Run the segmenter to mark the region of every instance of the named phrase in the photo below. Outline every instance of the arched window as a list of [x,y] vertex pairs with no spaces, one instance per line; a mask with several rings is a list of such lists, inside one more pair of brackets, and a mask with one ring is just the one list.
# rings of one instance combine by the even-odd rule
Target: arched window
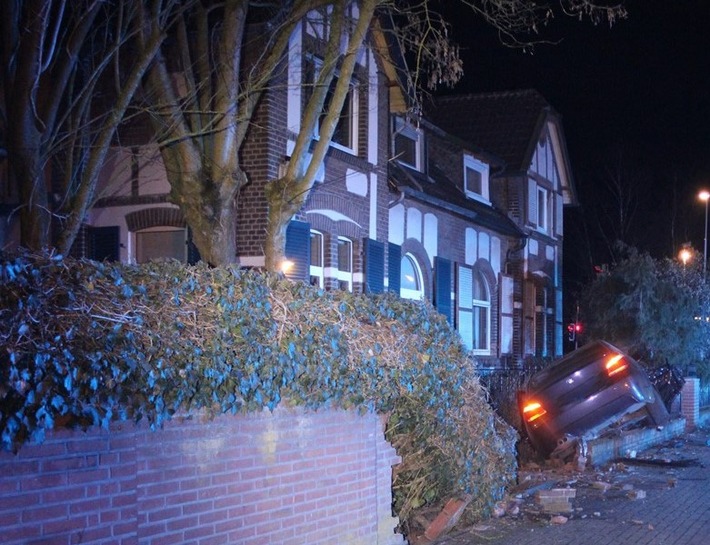
[[403,298],[419,300],[423,299],[424,293],[422,278],[422,274],[416,259],[410,254],[405,254],[401,260],[400,296]]
[[491,300],[489,287],[483,275],[479,271],[475,271],[473,278],[473,350],[486,351],[490,350],[490,314]]

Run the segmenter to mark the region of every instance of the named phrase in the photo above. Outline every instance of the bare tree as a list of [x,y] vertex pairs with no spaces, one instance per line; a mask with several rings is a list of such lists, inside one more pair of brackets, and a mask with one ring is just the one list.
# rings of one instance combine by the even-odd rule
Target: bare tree
[[[304,122],[283,177],[270,183],[266,268],[273,269],[282,257],[286,223],[307,197],[332,138],[354,68],[355,56],[376,18],[386,15],[395,18],[398,43],[413,60],[402,78],[416,97],[434,85],[455,83],[462,71],[456,48],[448,40],[448,25],[432,10],[433,0],[277,0],[6,0],[0,8],[0,57],[4,71],[0,86],[0,127],[6,135],[10,175],[20,189],[21,244],[36,249],[52,246],[52,222],[60,228],[55,242],[61,252],[68,251],[95,197],[97,177],[115,134],[143,80],[153,106],[151,113],[170,187],[170,200],[181,208],[203,259],[215,265],[233,261],[236,256],[236,195],[248,180],[238,158],[257,105],[283,64],[290,36],[298,24],[316,10],[327,9],[332,31],[319,77],[304,112]],[[535,31],[552,17],[553,5],[529,0],[459,0],[495,27],[514,45],[529,43]],[[612,21],[625,13],[622,7],[599,7],[594,0],[557,0],[564,14]],[[245,61],[247,22],[269,24],[259,58]],[[113,88],[108,96],[98,91],[111,75]],[[54,167],[52,184],[47,180],[50,161]],[[164,46],[166,35],[172,37],[169,50]]]
[[[283,259],[286,225],[307,199],[334,133],[353,76],[356,56],[377,16],[395,17],[397,40],[414,61],[403,79],[419,97],[422,90],[441,84],[455,84],[462,72],[457,50],[448,40],[448,26],[433,10],[431,1],[369,0],[293,0],[286,2],[257,2],[246,0],[201,2],[185,12],[174,29],[174,46],[160,54],[147,79],[148,96],[153,104],[151,114],[171,188],[170,199],[182,209],[201,257],[213,265],[232,262],[236,257],[237,194],[248,181],[239,157],[249,125],[254,119],[256,106],[281,68],[291,33],[309,15],[321,10],[327,14],[329,33],[322,66],[305,107],[299,135],[282,176],[268,184],[266,191],[269,211],[265,252],[266,269],[275,270]],[[532,31],[550,19],[551,7],[526,0],[477,0],[465,3],[509,37],[517,36],[521,30]],[[600,8],[590,0],[562,0],[561,5],[571,14],[611,20],[625,13],[622,8]],[[261,54],[247,65],[244,56],[247,24],[256,21],[268,24],[268,37],[261,46]],[[170,63],[175,64],[177,51],[180,83],[171,77]]]
[[[93,205],[98,175],[119,124],[123,118],[144,74],[163,39],[163,29],[172,10],[181,3],[176,0],[161,1],[103,0],[7,0],[0,8],[1,31],[0,54],[4,74],[0,82],[0,125],[6,134],[10,176],[18,187],[22,245],[36,250],[56,245],[61,253],[69,251],[87,211]],[[129,39],[139,29],[145,38],[140,55],[123,55]],[[108,98],[98,90],[112,75],[113,85]],[[53,220],[60,226],[56,241],[51,237]]]
[[595,215],[598,223],[598,229],[605,241],[611,255],[615,255],[614,249],[618,242],[632,245],[632,233],[640,203],[643,197],[644,181],[643,173],[632,167],[622,150],[618,148],[610,154],[611,159],[605,166],[602,176],[603,192],[604,197],[597,204],[596,208],[599,213]]

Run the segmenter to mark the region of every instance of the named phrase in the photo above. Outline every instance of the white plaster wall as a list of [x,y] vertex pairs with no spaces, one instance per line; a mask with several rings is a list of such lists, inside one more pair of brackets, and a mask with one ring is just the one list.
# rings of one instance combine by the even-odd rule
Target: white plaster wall
[[389,209],[388,234],[388,241],[398,245],[402,245],[404,241],[405,221],[405,208],[402,204],[398,204]]
[[407,209],[406,222],[406,238],[412,238],[421,242],[422,238],[422,213],[417,209],[411,207]]
[[130,195],[131,189],[132,155],[129,149],[113,147],[109,151],[99,174],[97,185],[97,195],[101,198],[105,197],[122,196]]
[[473,265],[478,257],[478,235],[477,231],[472,228],[466,228],[465,233],[465,263],[468,265]]
[[490,257],[490,235],[484,231],[479,234],[479,258],[482,258],[490,262],[491,258]]
[[493,270],[497,278],[500,273],[502,269],[501,246],[501,240],[497,237],[491,237],[491,254],[490,263]]
[[423,243],[424,247],[427,252],[430,262],[430,266],[433,266],[434,257],[438,255],[438,219],[434,214],[428,213],[424,215],[424,238]]
[[158,149],[157,145],[142,146],[139,158],[139,170],[138,189],[139,195],[154,195],[165,194],[170,191],[170,186],[167,179],[163,162]]

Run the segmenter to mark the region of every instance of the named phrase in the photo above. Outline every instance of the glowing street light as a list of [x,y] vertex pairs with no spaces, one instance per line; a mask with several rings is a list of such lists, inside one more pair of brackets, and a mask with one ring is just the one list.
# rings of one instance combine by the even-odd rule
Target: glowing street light
[[281,262],[280,267],[281,272],[285,275],[289,274],[295,265],[293,261],[286,259],[285,260]]
[[708,228],[708,202],[710,199],[710,194],[707,190],[703,190],[698,194],[698,198],[705,203],[705,220],[704,241],[703,264],[703,278],[706,279],[707,263],[707,250]]
[[685,270],[687,263],[691,258],[691,251],[687,248],[682,248],[679,253],[679,258],[682,262]]

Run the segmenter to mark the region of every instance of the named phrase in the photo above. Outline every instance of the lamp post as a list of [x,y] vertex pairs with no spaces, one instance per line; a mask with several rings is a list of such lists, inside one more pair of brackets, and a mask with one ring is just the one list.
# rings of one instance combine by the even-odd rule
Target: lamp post
[[698,194],[698,198],[705,203],[705,219],[704,240],[703,263],[703,278],[706,279],[707,263],[707,252],[708,230],[708,202],[710,199],[710,194],[707,190],[703,190]]

